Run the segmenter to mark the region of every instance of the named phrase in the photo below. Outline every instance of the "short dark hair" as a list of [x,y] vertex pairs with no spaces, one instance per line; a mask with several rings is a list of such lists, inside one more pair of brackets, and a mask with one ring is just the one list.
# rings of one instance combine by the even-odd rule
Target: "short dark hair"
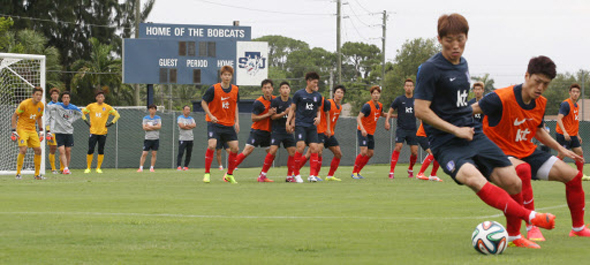
[[340,84],[341,85],[336,85],[338,86],[334,87],[333,92],[334,93],[339,89],[343,91],[343,93],[346,93],[346,89],[344,85]]
[[55,88],[52,88],[49,92],[50,96],[51,95],[54,93],[58,93],[58,95],[60,94],[60,90],[59,89],[54,87]]
[[230,65],[227,65],[223,66],[220,70],[220,74],[221,76],[224,72],[228,72],[233,75],[234,74],[234,70],[233,67],[229,66]]
[[571,86],[570,84],[569,91],[570,91],[574,88],[578,88],[576,89],[581,90],[581,88],[579,84],[575,83],[574,82]]
[[188,105],[184,105],[182,109],[187,108],[185,107],[189,107],[190,110],[190,106]]
[[464,16],[455,13],[448,15],[446,14],[439,17],[437,31],[438,29],[438,36],[442,38],[450,34],[458,34],[465,33],[465,35],[468,35],[469,27],[468,23]]
[[556,66],[554,62],[548,57],[544,56],[537,56],[539,57],[535,57],[530,60],[528,66],[527,71],[529,75],[538,74],[542,74],[550,78],[550,79],[554,79],[556,75]]
[[372,94],[376,89],[380,94],[381,92],[381,88],[379,86],[375,85],[376,86],[372,86],[370,89],[370,94]]
[[415,84],[413,80],[410,78],[408,78],[404,81],[404,86],[405,84],[405,83],[410,82],[413,84]]
[[148,110],[151,109],[156,109],[157,111],[157,106],[155,104],[151,104],[148,106]]
[[69,91],[63,91],[61,94],[62,99],[64,95],[66,95],[71,96]]
[[103,90],[99,90],[95,93],[95,97],[96,97],[101,94],[104,96],[105,94]]
[[32,92],[32,94],[34,94],[39,91],[39,92],[43,93],[43,89],[39,86],[38,86],[34,87],[34,88]]
[[311,72],[309,72],[305,74],[305,79],[306,81],[311,80],[319,80],[320,78],[319,74],[313,71]]
[[264,79],[261,83],[261,87],[263,87],[265,85],[270,83],[271,86],[274,86],[274,84],[272,80],[270,79]]
[[279,88],[283,86],[284,85],[286,85],[290,87],[290,84],[286,81],[282,81],[279,86]]

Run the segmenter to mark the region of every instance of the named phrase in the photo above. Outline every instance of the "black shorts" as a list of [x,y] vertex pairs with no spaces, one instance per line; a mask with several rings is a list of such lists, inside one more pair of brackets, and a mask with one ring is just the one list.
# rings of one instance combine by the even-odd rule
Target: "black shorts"
[[260,146],[261,147],[269,147],[270,145],[271,139],[271,135],[268,131],[252,129],[250,133],[249,137],[246,143],[247,145],[251,145],[256,147]]
[[229,148],[228,144],[225,142],[217,141],[217,143],[216,150],[227,149]]
[[373,150],[374,150],[375,146],[374,137],[373,135],[367,134],[367,136],[363,136],[361,131],[359,130],[357,130],[357,135],[359,146],[364,147],[366,146],[368,149]]
[[73,134],[55,134],[55,139],[57,143],[58,148],[59,147],[61,146],[70,147],[74,146],[74,139]]
[[159,139],[155,139],[157,140],[144,140],[144,141],[143,151],[150,151],[150,150],[154,151],[158,151],[159,147]]
[[329,137],[326,136],[326,139],[324,144],[326,148],[330,147],[339,146],[338,140],[336,139],[335,135],[333,135]]
[[483,132],[479,132],[474,135],[473,141],[469,141],[462,139],[456,137],[432,150],[434,157],[438,162],[446,173],[451,176],[456,183],[461,184],[455,178],[456,174],[463,164],[468,163],[475,165],[485,178],[489,180],[490,175],[496,167],[506,167],[511,165],[511,163],[501,149],[484,135]]
[[208,122],[207,127],[208,125],[207,131],[208,139],[216,138],[219,143],[219,141],[225,143],[238,140],[237,134],[233,126],[225,126],[218,124]]
[[417,141],[416,130],[407,130],[399,128],[397,130],[396,128],[396,133],[395,142],[398,143],[403,143],[404,141],[409,145],[417,145],[418,143]]
[[318,133],[318,143],[320,144],[324,144],[325,146],[325,142],[327,137],[324,133]]
[[278,132],[274,131],[271,135],[271,143],[269,144],[278,146],[282,143],[284,148],[287,148],[295,146],[296,144],[293,134],[285,132]]
[[[550,153],[536,149],[533,153],[527,157],[519,159],[529,164],[531,168],[531,176],[533,180],[541,180],[539,179],[547,180],[548,174],[550,169],[558,158],[555,157]],[[543,172],[539,172],[539,168],[540,170],[547,161],[551,160],[552,163],[547,165],[550,168],[544,168]]]
[[430,148],[430,146],[429,142],[428,137],[420,136],[416,136],[417,141],[424,151],[425,151]]
[[573,136],[570,136],[570,141],[566,141],[564,135],[556,132],[556,138],[557,142],[565,148],[567,149],[571,149],[579,147],[581,147],[581,145],[577,136],[578,135]]
[[319,143],[319,141],[317,131],[317,127],[313,126],[307,127],[296,126],[295,129],[295,137],[297,142],[301,141],[305,141],[306,144],[315,143]]

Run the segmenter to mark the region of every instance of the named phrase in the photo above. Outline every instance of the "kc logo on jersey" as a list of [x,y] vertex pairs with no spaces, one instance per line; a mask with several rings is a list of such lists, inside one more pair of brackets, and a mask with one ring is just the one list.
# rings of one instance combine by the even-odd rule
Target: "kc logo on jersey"
[[259,70],[267,68],[266,67],[266,62],[267,58],[262,57],[262,53],[260,52],[245,52],[245,56],[238,59],[238,67],[246,69],[248,74],[252,76],[255,76],[258,72]]

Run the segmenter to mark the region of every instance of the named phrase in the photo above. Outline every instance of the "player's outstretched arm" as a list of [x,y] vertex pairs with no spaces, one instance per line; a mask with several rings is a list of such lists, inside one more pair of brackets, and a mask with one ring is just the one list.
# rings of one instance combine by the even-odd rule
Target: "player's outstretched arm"
[[415,99],[415,111],[416,117],[420,119],[434,127],[438,129],[452,134],[460,138],[466,139],[470,141],[473,139],[474,132],[474,128],[468,127],[458,127],[448,122],[443,120],[434,113],[430,108],[431,101],[424,100],[420,99]]
[[475,102],[475,103],[471,105],[472,109],[472,113],[473,115],[476,114],[482,114],[483,112],[481,108],[480,107],[478,102]]
[[543,128],[537,128],[537,131],[535,137],[537,139],[543,144],[552,149],[557,151],[559,154],[570,158],[579,161],[583,162],[584,161],[583,157],[580,156],[569,150],[568,150],[562,146]]

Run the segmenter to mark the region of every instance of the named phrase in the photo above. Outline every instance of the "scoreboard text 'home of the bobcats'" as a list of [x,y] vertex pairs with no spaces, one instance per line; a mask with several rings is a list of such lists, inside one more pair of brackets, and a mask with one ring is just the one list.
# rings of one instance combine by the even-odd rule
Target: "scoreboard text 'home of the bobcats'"
[[141,23],[139,39],[124,39],[123,52],[123,82],[133,84],[213,84],[219,82],[219,69],[226,65],[232,66],[235,70],[233,83],[240,85],[257,85],[268,76],[268,42],[251,42],[251,28],[246,26],[187,25],[171,24]]

